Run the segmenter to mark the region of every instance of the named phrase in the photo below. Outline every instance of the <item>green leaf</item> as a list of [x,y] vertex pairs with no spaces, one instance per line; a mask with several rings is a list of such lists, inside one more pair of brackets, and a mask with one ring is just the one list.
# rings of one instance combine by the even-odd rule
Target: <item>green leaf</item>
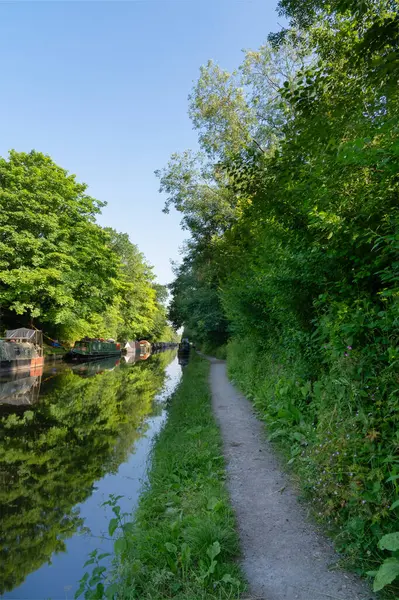
[[395,533],[388,534],[383,536],[380,540],[378,544],[378,547],[382,550],[387,550],[394,551],[399,550],[399,532],[395,532]]
[[379,591],[389,584],[393,582],[399,575],[399,560],[394,558],[390,558],[386,560],[380,567],[375,578],[373,586],[373,591]]
[[105,596],[107,600],[113,600],[118,590],[118,584],[116,583],[114,583],[112,584],[106,588],[105,592]]
[[219,541],[215,541],[207,550],[207,554],[210,558],[212,561],[221,551],[221,549]]
[[84,564],[83,567],[85,567],[95,563],[95,559],[91,558],[92,559],[88,559]]
[[233,585],[237,585],[238,586],[240,582],[235,578],[233,578],[230,574],[226,573],[222,578],[222,581],[225,583],[229,583]]
[[213,511],[218,506],[219,502],[218,498],[214,497],[210,497],[207,504],[207,509]]
[[114,546],[115,555],[116,554],[121,554],[127,549],[128,545],[126,540],[124,537],[120,537],[115,541]]
[[130,522],[126,522],[128,523],[123,524],[122,528],[124,532],[131,533],[134,531],[134,523]]
[[213,560],[212,560],[207,572],[207,575],[212,574],[213,574],[217,565],[217,561]]
[[98,560],[102,560],[102,559],[107,557],[112,555],[110,554],[112,553],[103,553],[98,556]]
[[386,483],[394,481],[399,480],[399,475],[394,475],[390,477],[386,480]]
[[85,583],[81,583],[77,591],[76,591],[74,596],[75,600],[76,600],[82,595],[85,590]]
[[112,518],[109,523],[108,528],[109,535],[112,536],[117,528],[118,528],[119,522],[117,518]]
[[104,566],[98,566],[94,568],[92,573],[92,577],[96,577],[100,576],[106,571],[106,567]]
[[165,547],[168,552],[174,554],[177,552],[177,547],[175,544],[168,542],[166,544],[165,542]]
[[393,510],[397,508],[398,506],[399,508],[399,499],[397,500],[391,505],[390,510]]

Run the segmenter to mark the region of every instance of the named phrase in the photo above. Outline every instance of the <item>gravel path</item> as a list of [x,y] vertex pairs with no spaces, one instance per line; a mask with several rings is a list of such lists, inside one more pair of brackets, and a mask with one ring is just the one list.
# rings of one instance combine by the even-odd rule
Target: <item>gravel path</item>
[[228,485],[232,502],[237,518],[243,556],[242,564],[250,586],[251,599],[268,600],[374,600],[373,595],[366,584],[350,574],[331,568],[338,559],[329,541],[324,538],[309,521],[304,507],[298,503],[295,492],[280,467],[272,448],[265,438],[264,427],[254,415],[252,405],[233,386],[227,379],[225,362],[209,358],[212,362],[210,377],[214,411],[221,430],[227,463]]

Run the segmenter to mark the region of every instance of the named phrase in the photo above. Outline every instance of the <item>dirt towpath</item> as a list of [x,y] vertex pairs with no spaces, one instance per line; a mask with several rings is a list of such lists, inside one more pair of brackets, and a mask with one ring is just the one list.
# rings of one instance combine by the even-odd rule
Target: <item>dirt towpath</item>
[[250,402],[241,395],[227,379],[225,362],[209,358],[212,364],[210,377],[214,412],[221,429],[227,466],[228,485],[234,510],[237,518],[243,556],[242,564],[250,586],[250,598],[260,600],[375,600],[366,584],[350,574],[337,570],[330,570],[338,560],[330,542],[317,532],[315,527],[309,522],[305,507],[298,503],[296,494],[283,472],[274,453],[266,439],[264,427],[255,416]]

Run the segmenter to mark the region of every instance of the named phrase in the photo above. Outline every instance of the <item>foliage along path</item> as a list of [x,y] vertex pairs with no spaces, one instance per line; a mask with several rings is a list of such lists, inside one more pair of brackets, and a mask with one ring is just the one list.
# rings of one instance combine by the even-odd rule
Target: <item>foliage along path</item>
[[339,570],[330,570],[338,558],[330,545],[307,520],[304,508],[298,504],[295,492],[280,469],[277,459],[264,436],[263,425],[255,418],[250,402],[238,392],[228,380],[224,361],[211,358],[211,386],[214,411],[221,430],[227,464],[228,482],[232,502],[237,518],[243,554],[243,566],[254,598],[269,600],[323,600],[330,598],[341,600],[370,600],[374,597],[367,586],[352,575]]

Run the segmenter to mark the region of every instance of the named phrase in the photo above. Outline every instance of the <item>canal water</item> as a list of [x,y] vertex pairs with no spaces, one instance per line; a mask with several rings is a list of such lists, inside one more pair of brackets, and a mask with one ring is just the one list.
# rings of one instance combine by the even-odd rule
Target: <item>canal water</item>
[[80,579],[86,570],[83,565],[91,551],[110,552],[114,543],[108,539],[108,523],[112,516],[110,506],[102,506],[111,494],[123,496],[118,502],[123,512],[134,512],[146,473],[149,454],[154,437],[165,421],[165,401],[179,381],[182,368],[172,350],[150,356],[149,360],[132,363],[111,359],[71,366],[61,363],[46,367],[43,373],[0,380],[0,600],[73,600]]

